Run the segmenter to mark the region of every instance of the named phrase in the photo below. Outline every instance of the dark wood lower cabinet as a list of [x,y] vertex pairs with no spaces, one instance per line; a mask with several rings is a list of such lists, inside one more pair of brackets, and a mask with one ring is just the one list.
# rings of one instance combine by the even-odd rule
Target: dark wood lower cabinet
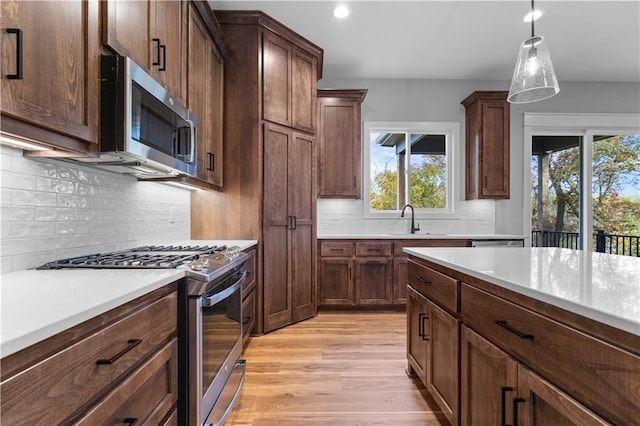
[[385,258],[367,258],[363,259],[356,259],[355,296],[354,304],[359,305],[377,305],[375,304],[387,305],[392,304],[393,300],[392,283],[393,276],[392,272],[393,264],[392,260]]
[[459,410],[459,368],[460,354],[459,350],[460,344],[460,328],[461,320],[451,315],[427,299],[428,311],[428,322],[427,333],[428,337],[427,354],[427,388],[452,424],[458,424]]
[[[541,425],[567,426],[580,425],[607,425],[611,424],[596,415],[565,393],[524,366],[519,363],[518,368],[518,397],[522,399],[517,404],[517,416],[514,420],[513,424],[528,426]],[[635,419],[640,421],[640,417]]]
[[482,425],[538,426],[639,424],[640,395],[637,391],[640,374],[640,356],[626,349],[614,338],[620,335],[613,332],[607,337],[590,335],[575,322],[569,327],[566,313],[544,310],[539,301],[526,305],[528,298],[493,289],[492,285],[411,255],[409,261],[407,336],[408,373],[416,373],[425,384],[428,391],[453,425],[471,426]]
[[120,306],[2,359],[2,380],[0,384],[1,404],[0,424],[23,425],[84,424],[88,425],[121,423],[124,418],[136,419],[139,424],[166,424],[177,404],[177,284],[173,283]]
[[428,303],[425,297],[410,287],[407,289],[407,342],[408,374],[415,373],[426,387],[427,381],[427,344],[428,336],[424,334],[427,327],[428,315]]
[[467,327],[463,326],[461,342],[461,426],[490,425],[503,425],[510,424],[513,417],[511,400],[516,396],[518,363],[506,353]]

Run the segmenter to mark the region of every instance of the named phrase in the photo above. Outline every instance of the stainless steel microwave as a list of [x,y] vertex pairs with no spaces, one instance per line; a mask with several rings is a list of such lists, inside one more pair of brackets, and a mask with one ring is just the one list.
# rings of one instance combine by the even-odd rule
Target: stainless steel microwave
[[93,160],[83,159],[92,162],[97,166],[119,172],[132,174],[142,178],[154,178],[187,175],[195,176],[197,171],[197,117],[183,105],[167,90],[144,70],[129,58],[116,55],[102,55],[101,60],[101,86],[100,157]]

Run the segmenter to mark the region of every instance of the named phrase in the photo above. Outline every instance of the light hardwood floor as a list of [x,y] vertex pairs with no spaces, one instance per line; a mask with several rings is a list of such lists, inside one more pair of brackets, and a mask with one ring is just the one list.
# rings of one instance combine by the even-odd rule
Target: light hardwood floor
[[343,426],[386,425],[448,425],[442,414],[419,381],[408,377],[405,372],[406,360],[406,313],[321,313],[317,317],[259,337],[253,337],[246,348],[244,357],[248,363],[244,385],[239,402],[227,421],[227,425],[339,425]]

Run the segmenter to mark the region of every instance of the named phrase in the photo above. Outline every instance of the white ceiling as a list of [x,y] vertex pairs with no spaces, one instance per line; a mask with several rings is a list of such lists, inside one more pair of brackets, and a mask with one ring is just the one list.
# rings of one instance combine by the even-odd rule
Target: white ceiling
[[[468,79],[491,80],[511,80],[519,46],[530,34],[530,24],[521,20],[530,8],[530,0],[474,1],[445,0],[433,1],[249,1],[243,0],[209,1],[214,9],[261,10],[324,49],[324,78]],[[546,38],[559,81],[591,81],[640,82],[640,0],[612,1],[578,1],[538,0],[534,5],[545,13],[536,23],[535,33]],[[337,3],[347,4],[352,11],[346,20],[334,19],[332,11]]]

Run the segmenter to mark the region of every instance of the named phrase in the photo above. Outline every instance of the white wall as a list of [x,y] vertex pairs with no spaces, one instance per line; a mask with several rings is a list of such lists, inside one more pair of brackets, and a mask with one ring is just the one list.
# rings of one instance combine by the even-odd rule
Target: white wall
[[[491,81],[350,79],[324,79],[319,82],[319,88],[336,88],[369,89],[362,107],[362,121],[414,121],[459,122],[461,126],[461,140],[458,148],[458,181],[456,209],[461,213],[457,220],[449,223],[427,220],[421,220],[430,231],[458,232],[455,228],[467,228],[464,232],[481,233],[491,229],[498,233],[523,234],[523,176],[528,179],[529,167],[523,168],[523,116],[525,112],[568,113],[640,113],[640,83],[560,82],[561,92],[553,98],[536,103],[511,106],[511,199],[498,201],[464,201],[464,107],[459,103],[475,90],[508,90],[509,82]],[[391,228],[397,227],[397,219],[387,223],[364,218],[364,208],[359,209],[363,202],[350,200],[318,200],[318,233],[342,232],[351,227],[355,231],[371,232],[373,228],[381,232],[393,232]],[[493,208],[487,207],[488,202]]]
[[[21,150],[0,146],[1,227],[0,240],[2,273],[32,268],[56,259],[98,252],[110,251],[154,243],[163,244],[190,239],[190,191],[152,182],[138,182],[136,178],[55,160],[38,161],[23,156]],[[170,219],[171,215],[176,219],[173,223]]]

